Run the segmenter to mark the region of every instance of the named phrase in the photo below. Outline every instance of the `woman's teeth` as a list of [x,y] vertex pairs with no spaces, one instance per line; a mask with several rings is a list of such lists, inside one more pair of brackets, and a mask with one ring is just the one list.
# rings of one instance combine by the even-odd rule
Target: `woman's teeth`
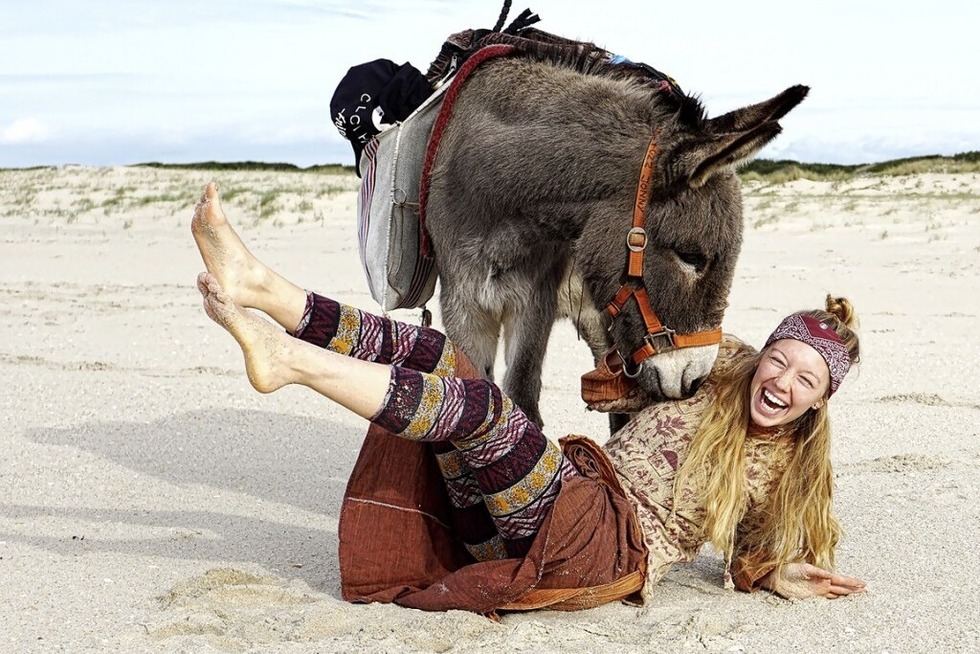
[[763,389],[762,393],[763,399],[766,405],[778,409],[784,408],[788,405],[781,401],[773,395],[767,390]]

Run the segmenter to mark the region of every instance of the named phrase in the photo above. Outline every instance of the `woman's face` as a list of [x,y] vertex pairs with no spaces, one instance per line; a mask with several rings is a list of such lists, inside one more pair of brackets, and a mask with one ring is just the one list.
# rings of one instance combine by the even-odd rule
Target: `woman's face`
[[773,427],[791,422],[811,408],[816,409],[823,405],[829,386],[829,370],[823,358],[813,347],[794,339],[783,339],[774,342],[763,351],[760,363],[753,377],[750,388],[750,416],[753,423],[760,427]]

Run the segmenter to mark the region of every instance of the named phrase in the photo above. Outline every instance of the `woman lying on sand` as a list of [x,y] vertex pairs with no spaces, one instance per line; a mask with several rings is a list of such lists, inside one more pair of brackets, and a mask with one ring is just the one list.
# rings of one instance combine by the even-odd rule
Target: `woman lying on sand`
[[[222,213],[216,187],[209,183],[195,213],[191,228],[207,269],[197,280],[207,315],[231,333],[243,350],[248,378],[255,389],[266,394],[289,384],[303,384],[373,423],[347,489],[340,525],[341,578],[345,600],[388,601],[428,610],[465,609],[482,613],[544,607],[572,610],[624,598],[642,602],[673,562],[691,561],[706,541],[725,554],[726,583],[748,591],[764,588],[788,598],[837,597],[864,591],[864,581],[831,572],[841,529],[831,510],[832,481],[827,403],[859,354],[852,307],[846,299],[828,297],[826,309],[792,314],[779,324],[760,352],[732,339],[726,340],[711,378],[690,399],[657,403],[640,412],[602,448],[580,436],[553,443],[493,383],[477,378],[464,356],[442,333],[377,317],[302,289],[267,267],[251,254]],[[245,308],[263,311],[286,332]]]

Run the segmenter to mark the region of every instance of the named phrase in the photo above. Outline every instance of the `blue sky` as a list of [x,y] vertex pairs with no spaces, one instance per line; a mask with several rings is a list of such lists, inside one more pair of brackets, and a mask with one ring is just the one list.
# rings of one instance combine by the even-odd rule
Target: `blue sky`
[[[175,162],[261,160],[296,164],[353,163],[353,156],[329,120],[329,99],[348,67],[380,57],[412,63],[424,71],[447,34],[466,27],[492,26],[501,8],[499,0],[240,0],[104,2],[100,0],[0,0],[0,167],[67,164],[116,165],[152,161]],[[768,97],[797,82],[813,87],[807,100],[782,121],[786,131],[760,156],[832,163],[858,163],[934,153],[947,154],[980,149],[980,90],[975,30],[980,21],[980,3],[940,0],[927,3],[828,0],[806,3],[769,0],[674,2],[623,0],[615,3],[575,0],[528,0],[514,3],[511,18],[527,6],[543,16],[539,28],[596,43],[673,75],[687,92],[700,96],[712,116]]]

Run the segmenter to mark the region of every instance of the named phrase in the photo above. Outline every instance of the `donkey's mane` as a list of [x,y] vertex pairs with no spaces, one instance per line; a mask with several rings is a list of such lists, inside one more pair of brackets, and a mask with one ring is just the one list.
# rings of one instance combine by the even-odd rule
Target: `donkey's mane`
[[543,40],[515,39],[517,47],[518,55],[530,60],[543,62],[583,74],[623,80],[631,80],[655,93],[659,102],[669,111],[676,114],[678,121],[682,124],[693,127],[700,125],[705,118],[705,111],[699,100],[681,91],[675,84],[670,83],[666,89],[640,65],[629,62],[611,64],[606,59],[607,52],[590,42],[578,42],[571,45]]

